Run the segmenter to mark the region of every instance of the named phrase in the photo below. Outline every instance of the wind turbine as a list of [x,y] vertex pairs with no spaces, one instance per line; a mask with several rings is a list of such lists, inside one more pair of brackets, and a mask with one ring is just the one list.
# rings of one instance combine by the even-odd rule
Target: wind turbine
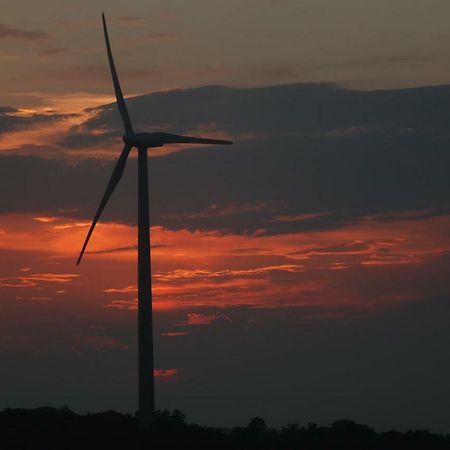
[[123,136],[124,147],[119,157],[91,225],[76,264],[79,265],[94,229],[108,201],[121,178],[125,168],[126,162],[132,148],[136,146],[138,153],[138,365],[139,387],[139,428],[144,429],[150,428],[154,421],[155,415],[154,380],[153,339],[152,306],[151,269],[149,218],[148,180],[147,152],[148,148],[178,143],[189,144],[230,145],[230,141],[179,135],[161,132],[145,133],[135,133],[130,119],[117,74],[110,45],[104,12],[102,15],[103,28],[106,47],[118,108],[124,125],[125,134]]

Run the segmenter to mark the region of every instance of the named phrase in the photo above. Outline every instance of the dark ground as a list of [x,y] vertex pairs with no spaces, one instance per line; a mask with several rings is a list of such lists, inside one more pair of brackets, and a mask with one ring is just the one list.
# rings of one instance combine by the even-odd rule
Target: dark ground
[[450,435],[432,434],[425,430],[402,433],[397,431],[378,433],[366,425],[361,425],[349,420],[340,420],[327,427],[310,424],[303,426],[296,424],[290,424],[278,430],[268,428],[262,418],[256,417],[245,427],[226,429],[211,428],[187,423],[183,414],[179,411],[158,411],[154,430],[146,433],[138,431],[135,417],[110,411],[102,413],[79,415],[72,412],[68,409],[40,408],[38,409],[6,409],[0,413],[0,448],[5,450],[26,449],[58,450],[73,449],[164,449],[258,449],[291,450],[329,449],[388,450],[419,449],[423,450],[450,449]]

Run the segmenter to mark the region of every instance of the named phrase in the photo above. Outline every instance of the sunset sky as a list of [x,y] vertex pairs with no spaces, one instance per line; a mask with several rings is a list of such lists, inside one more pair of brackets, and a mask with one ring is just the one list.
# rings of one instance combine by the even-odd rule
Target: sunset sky
[[122,145],[120,117],[115,105],[101,27],[101,10],[107,14],[112,47],[133,122],[139,131],[169,131],[234,140],[233,148],[167,146],[152,150],[149,162],[157,408],[179,408],[194,422],[223,426],[242,424],[259,414],[274,426],[290,422],[327,424],[342,417],[367,423],[381,430],[419,428],[450,432],[450,364],[448,353],[450,310],[450,37],[448,0],[226,0],[39,1],[17,0],[1,6],[0,33],[0,407],[68,406],[79,412],[113,409],[134,412],[137,406],[136,154],[132,154],[123,178],[91,240],[85,259],[78,268],[75,263],[86,233]]

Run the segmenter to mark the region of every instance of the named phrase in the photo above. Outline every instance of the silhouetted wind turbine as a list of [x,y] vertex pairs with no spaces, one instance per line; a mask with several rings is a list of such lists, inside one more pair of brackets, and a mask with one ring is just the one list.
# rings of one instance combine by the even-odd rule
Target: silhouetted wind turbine
[[151,267],[149,223],[148,187],[147,151],[148,148],[178,143],[189,144],[231,145],[231,141],[185,136],[161,132],[147,133],[134,133],[117,74],[111,50],[104,13],[102,17],[105,42],[118,108],[123,121],[125,132],[123,138],[124,146],[115,167],[97,211],[92,222],[77,262],[79,264],[95,227],[109,199],[120,180],[124,171],[127,159],[132,148],[136,147],[138,151],[138,343],[139,407],[139,424],[141,429],[149,428],[155,420],[154,384],[153,337],[152,310]]

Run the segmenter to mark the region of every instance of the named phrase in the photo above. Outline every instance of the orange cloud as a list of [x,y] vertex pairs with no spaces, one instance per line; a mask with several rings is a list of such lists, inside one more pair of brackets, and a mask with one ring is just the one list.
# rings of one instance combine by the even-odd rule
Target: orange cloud
[[137,310],[138,306],[138,300],[139,299],[135,298],[131,300],[113,300],[102,306],[105,308],[117,309],[122,310]]
[[[84,93],[85,92],[67,94],[49,95],[38,93],[17,93],[7,94],[15,100],[26,97],[27,104],[36,104],[32,107],[20,108],[10,115],[31,119],[26,126],[16,130],[3,133],[0,143],[0,151],[9,154],[28,154],[37,155],[42,158],[54,158],[71,160],[89,157],[102,157],[115,158],[116,154],[110,148],[110,140],[106,138],[94,148],[80,149],[71,149],[69,153],[66,148],[60,144],[64,138],[73,133],[73,129],[80,126],[96,114],[95,107],[115,101],[115,96]],[[41,120],[33,123],[33,116],[38,116],[44,118],[48,116],[49,120],[46,122]],[[99,130],[92,130],[91,134],[99,134]],[[46,49],[54,52],[61,49]],[[50,120],[53,116],[55,120]]]
[[155,377],[160,379],[163,378],[170,378],[176,376],[178,373],[177,369],[172,369],[155,369],[154,371],[154,375]]
[[[155,311],[206,307],[224,308],[241,305],[270,308],[297,306],[351,305],[365,308],[394,302],[412,300],[422,295],[445,292],[446,271],[437,264],[450,250],[450,215],[416,220],[399,219],[382,222],[374,218],[367,218],[359,223],[339,229],[269,236],[228,235],[214,232],[169,231],[161,227],[152,227],[152,242],[158,245],[152,249],[153,296]],[[112,223],[100,223],[92,240],[90,250],[81,266],[75,268],[75,262],[89,224],[53,214],[51,221],[36,220],[32,215],[0,215],[0,249],[18,260],[14,266],[9,260],[1,263],[0,289],[27,289],[30,293],[16,292],[17,297],[56,297],[56,290],[51,286],[64,284],[69,287],[64,297],[75,295],[82,301],[96,297],[98,305],[108,309],[133,310],[137,308],[136,289],[136,227]],[[420,274],[432,266],[434,283],[422,281]],[[192,323],[209,320],[195,315],[187,319]],[[48,271],[48,264],[58,264],[58,271]],[[125,249],[119,252],[104,251],[112,248]],[[31,266],[34,271],[23,272]],[[411,271],[417,274],[411,279]]]
[[104,292],[109,293],[124,293],[133,292],[133,293],[138,291],[137,286],[133,285],[132,285],[121,288],[109,288],[104,290]]
[[38,222],[47,223],[53,222],[58,220],[58,218],[56,217],[47,217],[41,216],[43,217],[34,217],[34,220]]
[[54,299],[55,298],[49,297],[38,297],[34,296],[30,297],[23,297],[19,296],[15,298],[18,300],[22,300],[39,301],[53,301]]
[[41,282],[50,283],[70,283],[80,275],[76,274],[48,273],[43,274],[32,274],[24,276],[20,276],[8,278],[0,278],[0,287],[10,287],[14,288],[19,287],[34,287],[38,286]]
[[190,333],[186,331],[179,331],[177,332],[171,332],[161,333],[161,336],[169,337],[173,337],[184,336]]

